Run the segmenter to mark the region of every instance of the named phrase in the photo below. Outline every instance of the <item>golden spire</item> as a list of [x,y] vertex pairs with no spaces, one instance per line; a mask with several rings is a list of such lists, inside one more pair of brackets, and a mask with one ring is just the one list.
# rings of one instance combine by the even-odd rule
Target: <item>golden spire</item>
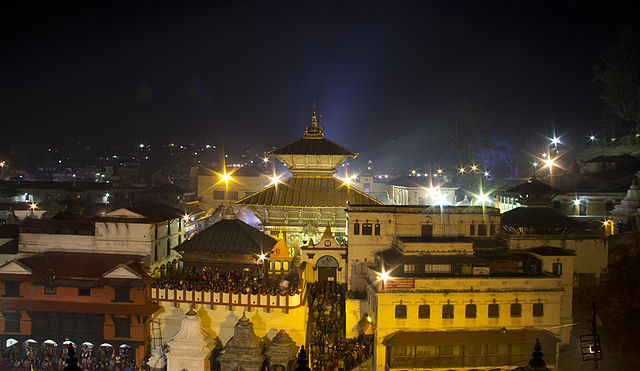
[[307,138],[322,138],[323,136],[323,131],[318,122],[318,117],[316,104],[314,103],[313,109],[313,113],[310,126],[305,129],[305,133],[304,137]]

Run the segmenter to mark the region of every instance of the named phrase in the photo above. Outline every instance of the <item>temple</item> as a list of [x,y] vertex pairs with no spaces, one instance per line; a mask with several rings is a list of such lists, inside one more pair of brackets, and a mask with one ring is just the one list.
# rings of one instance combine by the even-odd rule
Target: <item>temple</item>
[[313,244],[319,240],[326,225],[330,226],[337,240],[342,241],[346,234],[346,218],[345,207],[349,204],[372,205],[382,205],[379,201],[357,190],[334,176],[339,166],[349,159],[355,158],[357,154],[326,138],[318,121],[318,116],[314,110],[310,125],[306,128],[303,137],[265,153],[286,164],[292,176],[281,181],[275,180],[270,186],[237,201],[236,204],[247,206],[259,219],[264,231],[275,237],[280,231],[284,232],[287,245],[293,247]]

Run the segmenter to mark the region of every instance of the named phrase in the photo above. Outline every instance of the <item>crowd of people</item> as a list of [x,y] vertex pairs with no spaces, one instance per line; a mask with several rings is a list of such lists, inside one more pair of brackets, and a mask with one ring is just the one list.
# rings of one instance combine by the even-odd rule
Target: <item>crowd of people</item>
[[[5,348],[1,355],[2,359],[0,363],[1,369],[16,370],[55,371],[62,371],[66,365],[68,346],[64,344],[61,351],[57,345],[46,343],[41,347],[38,343],[30,342],[25,344],[17,343],[9,347]],[[82,370],[91,371],[132,371],[137,369],[134,355],[129,347],[123,347],[116,349],[109,346],[101,346],[98,352],[94,352],[94,346],[86,342],[76,354],[79,360],[78,365]]]
[[309,348],[311,369],[324,371],[333,370],[350,370],[371,356],[373,348],[373,337],[361,335],[357,338],[347,339],[345,335],[345,304],[346,284],[341,284],[331,281],[326,282],[315,282],[309,285],[309,295],[308,299],[309,313]]
[[269,277],[260,266],[253,269],[243,269],[233,268],[228,270],[224,270],[220,268],[213,269],[206,267],[199,269],[192,267],[184,274],[180,278],[172,279],[159,279],[154,281],[152,287],[158,288],[181,289],[212,292],[252,294],[253,295],[295,295],[300,293],[297,275]]

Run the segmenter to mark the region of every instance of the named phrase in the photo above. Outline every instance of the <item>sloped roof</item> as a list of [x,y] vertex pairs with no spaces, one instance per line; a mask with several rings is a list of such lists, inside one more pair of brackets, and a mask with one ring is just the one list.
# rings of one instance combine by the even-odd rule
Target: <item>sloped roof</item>
[[563,228],[582,228],[581,224],[577,221],[563,214],[559,211],[555,209],[546,207],[518,207],[502,214],[501,223],[503,226],[518,227],[523,227],[546,228],[552,229]]
[[336,155],[357,156],[357,154],[334,142],[323,137],[319,138],[306,138],[304,137],[286,144],[267,152],[270,155],[285,155],[290,154],[313,155]]
[[277,242],[275,239],[267,235],[238,219],[223,219],[202,231],[198,233],[192,238],[184,242],[174,249],[178,251],[203,251],[225,253],[246,253],[259,254],[269,252]]
[[[184,217],[184,211],[165,204],[157,203],[159,204],[152,204],[113,210],[103,216],[99,216],[95,218],[96,221],[109,222],[113,222],[148,223],[155,223],[173,219]],[[123,211],[129,216],[114,215],[115,211]],[[135,214],[141,215],[142,218],[136,215]]]
[[363,205],[382,205],[379,201],[353,188],[347,186],[334,177],[323,177],[319,176],[315,177],[294,176],[284,180],[279,184],[270,186],[258,192],[236,201],[237,204],[264,206],[305,207],[346,207],[348,203]]
[[547,184],[540,181],[534,176],[529,179],[529,180],[514,187],[506,191],[512,193],[517,193],[523,195],[547,195],[560,194],[564,192],[554,188]]
[[141,257],[136,255],[84,253],[53,251],[48,251],[39,254],[19,259],[20,263],[32,270],[32,278],[35,280],[41,280],[52,274],[58,279],[73,280],[87,280],[94,281],[102,278],[104,274],[121,264],[126,264]]

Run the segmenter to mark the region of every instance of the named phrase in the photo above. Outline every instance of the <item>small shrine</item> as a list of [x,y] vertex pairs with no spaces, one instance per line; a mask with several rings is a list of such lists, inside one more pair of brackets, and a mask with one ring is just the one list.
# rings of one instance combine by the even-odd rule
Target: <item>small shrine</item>
[[276,370],[287,371],[291,370],[295,367],[296,355],[298,347],[285,330],[280,330],[275,336],[265,351],[271,370]]
[[640,208],[640,187],[638,184],[638,177],[640,176],[640,172],[633,177],[632,183],[626,195],[619,205],[618,205],[611,211],[611,215],[617,220],[622,220],[623,222],[628,224],[633,222]]
[[308,270],[308,275],[307,280],[310,282],[318,281],[323,282],[328,281],[345,282],[346,278],[344,268],[346,266],[347,250],[346,243],[340,244],[333,235],[331,225],[327,224],[321,237],[317,243],[310,246],[303,246],[301,249],[301,258],[313,267],[312,270]]
[[221,367],[221,371],[233,371],[237,370],[252,371],[260,371],[265,358],[262,354],[263,345],[261,340],[255,333],[253,329],[253,324],[246,316],[244,311],[242,316],[235,325],[233,337],[228,341],[218,358]]
[[271,252],[268,258],[269,263],[268,270],[269,274],[286,274],[292,269],[292,265],[293,255],[290,248],[288,246],[282,232],[280,232],[277,238],[277,242],[271,250]]
[[168,344],[170,350],[166,353],[167,371],[180,370],[206,370],[208,365],[210,354],[214,347],[214,342],[210,335],[203,329],[201,321],[195,310],[192,308],[186,313],[186,317],[181,321],[181,327],[179,331]]

